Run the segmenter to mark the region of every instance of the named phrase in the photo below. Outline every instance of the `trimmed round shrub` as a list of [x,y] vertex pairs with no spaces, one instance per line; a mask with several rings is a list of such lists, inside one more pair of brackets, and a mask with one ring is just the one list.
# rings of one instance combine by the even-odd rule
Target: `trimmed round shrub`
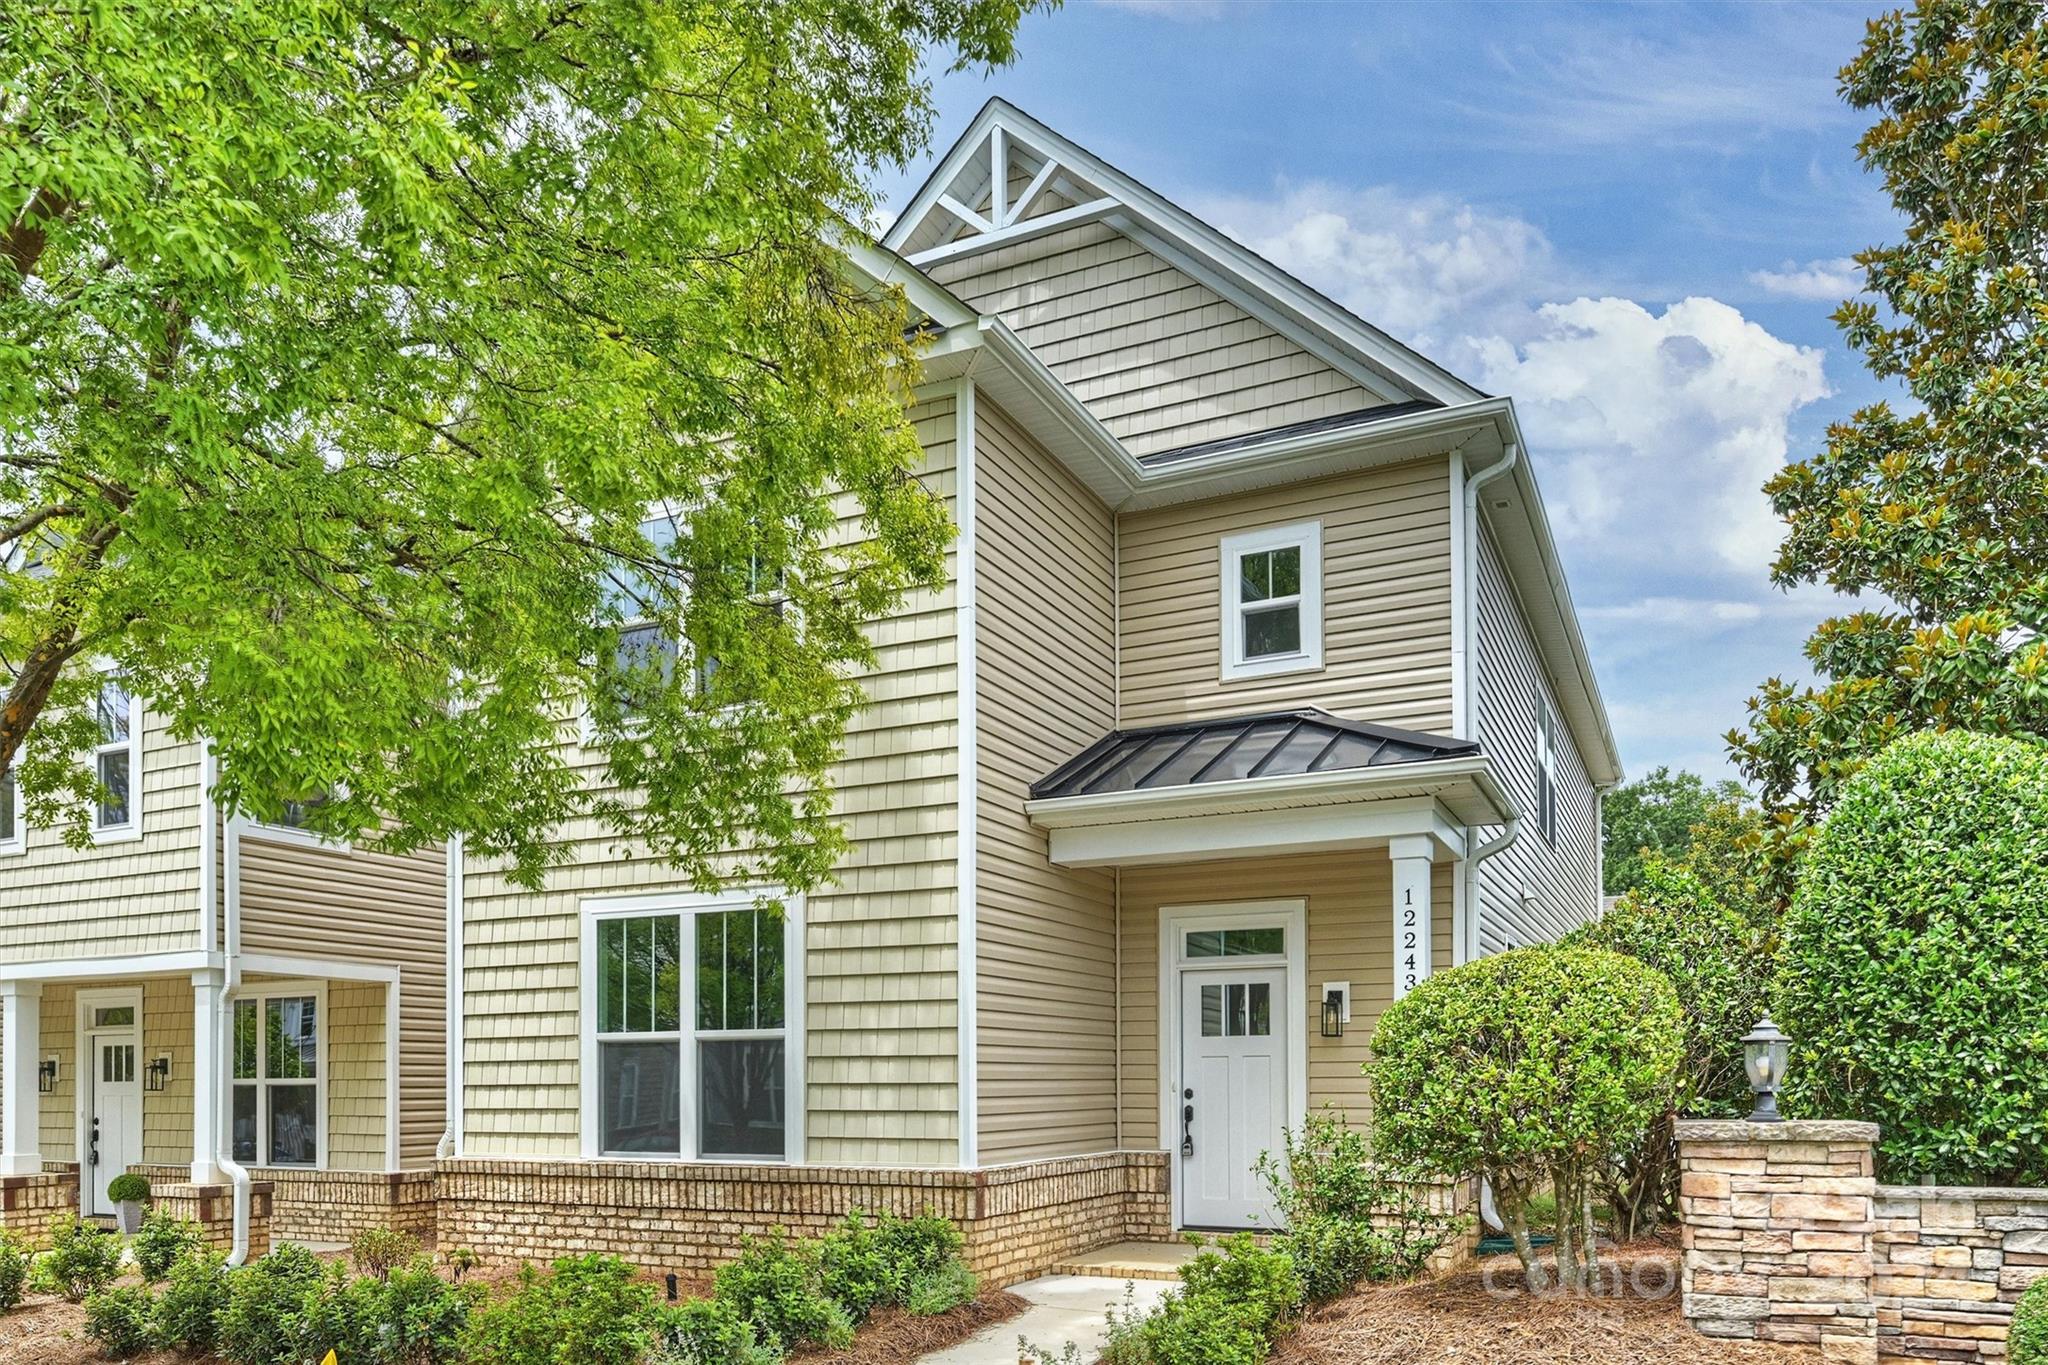
[[84,1301],[85,1329],[87,1335],[100,1343],[103,1355],[110,1360],[125,1360],[149,1350],[154,1341],[155,1300],[146,1288],[128,1285],[90,1294]]
[[125,1172],[112,1178],[108,1185],[107,1194],[110,1199],[119,1203],[133,1202],[138,1203],[148,1201],[151,1196],[151,1187],[146,1177],[134,1172]]
[[54,1219],[49,1234],[50,1247],[35,1263],[34,1275],[43,1285],[76,1304],[110,1284],[118,1276],[122,1250],[120,1237],[74,1215]]
[[[1526,1231],[1528,1204],[1547,1180],[1560,1195],[1558,1266],[1568,1285],[1580,1277],[1586,1240],[1565,1210],[1574,1209],[1612,1153],[1631,1147],[1669,1104],[1682,1051],[1682,1018],[1675,991],[1662,974],[1629,957],[1602,949],[1540,946],[1487,957],[1434,975],[1384,1012],[1375,1030],[1368,1069],[1373,1095],[1374,1150],[1382,1159],[1448,1177],[1483,1175],[1490,1181],[1500,1210],[1518,1234]],[[1533,1288],[1545,1282],[1523,1239],[1519,1245]]]
[[2048,1365],[2048,1278],[2035,1279],[2021,1296],[2016,1306],[2007,1343],[2009,1365]]
[[197,1223],[177,1218],[158,1206],[146,1213],[130,1245],[138,1268],[147,1282],[154,1284],[165,1280],[178,1261],[191,1254],[203,1245],[202,1231]]
[[1786,1107],[1804,1118],[1869,1120],[1881,1125],[1879,1156],[1887,1179],[1954,1184],[2048,1184],[2048,894],[2048,748],[2022,740],[1954,732],[1909,736],[1885,748],[1850,781],[1802,860],[1795,897],[1782,927],[1782,956],[1773,1016],[1793,1041]]

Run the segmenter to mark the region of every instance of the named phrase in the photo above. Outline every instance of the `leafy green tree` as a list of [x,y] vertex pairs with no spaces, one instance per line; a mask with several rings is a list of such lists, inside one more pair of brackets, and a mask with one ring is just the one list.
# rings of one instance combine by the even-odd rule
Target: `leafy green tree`
[[1607,792],[1601,804],[1604,847],[1604,893],[1617,896],[1644,884],[1646,851],[1674,857],[1685,852],[1695,826],[1704,821],[1715,804],[1741,804],[1747,797],[1739,783],[1726,779],[1711,785],[1697,773],[1661,765],[1643,776]]
[[[98,740],[91,661],[117,668],[178,735],[211,737],[224,800],[262,818],[309,796],[316,830],[411,849],[460,831],[531,884],[545,870],[549,828],[582,817],[707,879],[739,870],[797,886],[817,881],[841,848],[825,782],[871,650],[863,624],[941,574],[950,531],[941,501],[912,474],[920,454],[902,407],[910,353],[903,300],[853,275],[831,240],[871,214],[868,174],[923,147],[931,110],[922,55],[938,46],[973,64],[1006,62],[1020,15],[1048,0],[576,0],[399,0],[368,7],[317,0],[109,0],[109,4],[14,6],[0,34],[0,758],[15,768],[28,817],[81,840],[98,783],[77,756]],[[603,771],[593,784],[575,770],[578,737]],[[735,845],[760,849],[747,869],[720,860]],[[588,698],[587,736],[567,722]]]
[[2048,10],[2025,0],[1932,0],[1872,21],[1861,51],[1840,73],[1844,99],[1877,117],[1858,147],[1906,223],[1900,240],[1861,254],[1867,291],[1834,314],[1843,335],[1877,377],[1900,381],[1913,404],[1907,412],[1879,402],[1832,428],[1824,450],[1773,477],[1766,490],[1789,527],[1772,573],[1782,586],[1821,581],[1870,605],[1821,624],[1806,646],[1815,684],[1768,680],[1750,704],[1747,730],[1730,733],[1731,751],[1772,812],[1771,845],[1782,870],[1858,768],[1895,737],[1925,727],[2043,735],[2048,723],[2048,505],[2038,465],[2048,426],[2048,160],[2041,137],[2048,98]]

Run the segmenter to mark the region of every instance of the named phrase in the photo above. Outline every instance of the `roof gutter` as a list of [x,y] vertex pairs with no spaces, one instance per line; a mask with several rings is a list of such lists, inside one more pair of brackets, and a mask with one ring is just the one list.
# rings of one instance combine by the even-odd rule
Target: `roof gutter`
[[1291,807],[1335,804],[1384,797],[1389,789],[1469,781],[1504,821],[1513,822],[1517,811],[1481,753],[1452,758],[1389,764],[1380,767],[1188,784],[1155,789],[1026,800],[1025,811],[1035,825],[1048,829],[1170,818],[1198,814],[1222,814]]

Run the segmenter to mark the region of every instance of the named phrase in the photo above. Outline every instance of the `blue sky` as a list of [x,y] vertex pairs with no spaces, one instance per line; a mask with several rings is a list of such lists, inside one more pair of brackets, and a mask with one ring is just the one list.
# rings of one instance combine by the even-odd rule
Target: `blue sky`
[[[1846,257],[1895,234],[1896,219],[1853,151],[1867,118],[1837,100],[1835,73],[1854,53],[1873,5],[1264,3],[1254,0],[1071,0],[1063,10],[1026,20],[1013,68],[940,77],[935,152],[949,144],[989,95],[999,93],[1253,246],[1487,391],[1515,397],[1630,775],[1660,763],[1726,773],[1721,734],[1743,719],[1743,701],[1765,676],[1803,674],[1800,647],[1812,624],[1840,604],[1821,589],[1785,595],[1767,582],[1777,527],[1757,487],[1774,467],[1819,447],[1827,424],[1884,395],[1841,344],[1827,316],[1852,287]],[[922,176],[923,165],[882,180],[886,200],[900,204]]]

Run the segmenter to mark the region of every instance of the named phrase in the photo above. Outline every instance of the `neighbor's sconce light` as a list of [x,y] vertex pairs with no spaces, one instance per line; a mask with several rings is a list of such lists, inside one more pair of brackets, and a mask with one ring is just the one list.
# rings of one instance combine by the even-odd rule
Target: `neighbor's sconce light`
[[38,1093],[48,1094],[54,1092],[57,1084],[59,1072],[59,1060],[55,1057],[48,1057],[41,1062],[38,1069]]
[[165,1088],[171,1072],[171,1059],[167,1056],[158,1056],[147,1065],[145,1077],[145,1089],[151,1092],[162,1092]]
[[1321,1036],[1333,1039],[1341,1038],[1350,1017],[1350,982],[1332,982],[1323,984],[1323,996],[1321,1010]]
[[1789,1040],[1766,1015],[1743,1040],[1745,1051],[1745,1068],[1751,1088],[1757,1097],[1755,1107],[1749,1118],[1750,1122],[1773,1123],[1784,1121],[1777,1107],[1777,1092],[1782,1088],[1788,1064]]

